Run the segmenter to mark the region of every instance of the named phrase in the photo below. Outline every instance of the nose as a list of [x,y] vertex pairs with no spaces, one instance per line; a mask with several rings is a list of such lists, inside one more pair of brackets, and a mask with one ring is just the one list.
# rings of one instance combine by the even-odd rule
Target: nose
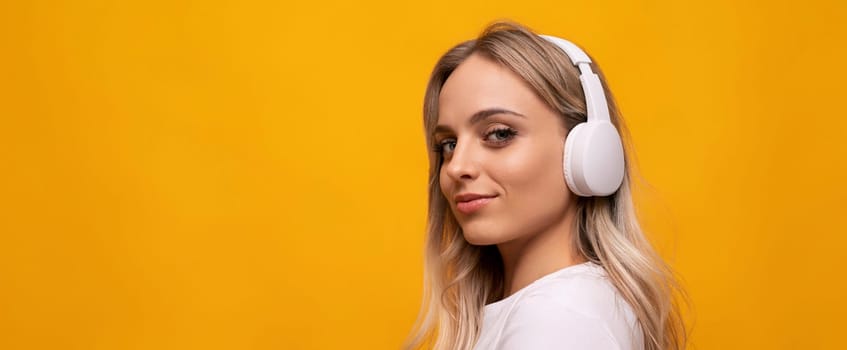
[[455,181],[459,181],[463,179],[473,179],[478,177],[479,173],[479,167],[478,160],[474,151],[470,144],[462,144],[457,142],[451,156],[445,160],[444,169],[448,176]]

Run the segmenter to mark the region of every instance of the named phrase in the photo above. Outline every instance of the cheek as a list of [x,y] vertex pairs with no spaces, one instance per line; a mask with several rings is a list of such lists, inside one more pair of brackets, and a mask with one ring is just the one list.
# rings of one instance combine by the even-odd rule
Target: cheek
[[566,186],[563,175],[561,159],[557,150],[537,145],[529,145],[522,149],[517,149],[501,159],[496,165],[497,170],[492,172],[497,174],[497,181],[502,185],[507,193],[512,196],[517,196],[547,194],[561,194]]
[[561,160],[556,149],[533,148],[531,151],[504,158],[497,172],[499,177],[496,181],[500,184],[505,192],[502,225],[505,236],[513,237],[539,231],[560,220],[567,211],[569,194],[563,173]]

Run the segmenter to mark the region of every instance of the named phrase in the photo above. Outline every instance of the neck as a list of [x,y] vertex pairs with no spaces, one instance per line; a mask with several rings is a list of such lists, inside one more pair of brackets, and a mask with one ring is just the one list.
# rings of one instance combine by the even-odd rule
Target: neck
[[569,266],[588,261],[579,254],[574,244],[575,227],[574,223],[576,211],[575,205],[572,205],[561,220],[539,232],[531,234],[521,238],[498,244],[498,249],[503,260],[504,274],[504,298],[511,295],[538,279],[546,275]]

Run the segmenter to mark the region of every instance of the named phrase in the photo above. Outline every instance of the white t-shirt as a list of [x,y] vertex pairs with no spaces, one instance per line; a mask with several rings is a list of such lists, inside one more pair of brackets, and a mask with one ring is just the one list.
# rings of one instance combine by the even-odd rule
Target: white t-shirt
[[620,350],[643,349],[643,339],[640,328],[631,308],[617,292],[600,265],[590,262],[569,266],[544,276],[506,298],[484,306],[482,330],[474,350],[531,350],[564,349],[576,350],[589,349],[615,349]]

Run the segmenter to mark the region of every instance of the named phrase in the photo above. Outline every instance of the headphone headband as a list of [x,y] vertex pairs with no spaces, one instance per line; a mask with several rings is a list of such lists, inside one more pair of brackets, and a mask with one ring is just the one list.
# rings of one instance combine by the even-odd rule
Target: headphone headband
[[561,38],[549,35],[539,35],[548,41],[553,43],[562,49],[566,54],[575,66],[577,66],[581,63],[590,63],[592,62],[586,53],[577,46],[571,42]]
[[610,122],[610,119],[607,102],[603,88],[599,78],[591,69],[590,64],[592,62],[586,53],[573,43],[564,39],[558,37],[547,35],[539,35],[563,50],[574,66],[575,66],[581,71],[580,79],[583,91],[586,98],[587,112],[589,122],[600,121],[605,121]]

